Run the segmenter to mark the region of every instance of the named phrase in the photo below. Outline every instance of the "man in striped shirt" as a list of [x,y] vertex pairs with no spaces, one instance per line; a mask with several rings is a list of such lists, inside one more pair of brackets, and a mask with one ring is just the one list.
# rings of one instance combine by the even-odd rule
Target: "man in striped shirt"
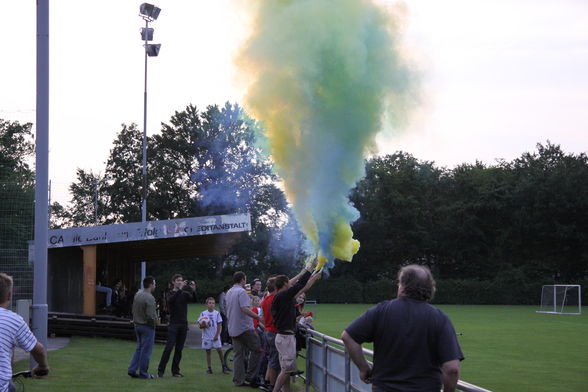
[[14,392],[17,390],[11,380],[12,376],[12,363],[14,348],[17,346],[30,353],[38,364],[32,371],[33,375],[40,371],[46,372],[49,370],[47,361],[47,357],[45,349],[42,344],[38,342],[21,316],[7,309],[11,305],[13,281],[11,277],[3,273],[0,273],[0,392]]

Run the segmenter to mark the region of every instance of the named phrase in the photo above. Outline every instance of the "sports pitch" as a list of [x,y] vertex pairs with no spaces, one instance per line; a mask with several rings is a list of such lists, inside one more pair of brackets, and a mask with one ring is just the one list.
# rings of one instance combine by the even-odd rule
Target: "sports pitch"
[[[532,392],[553,391],[584,392],[588,390],[588,309],[584,308],[581,316],[552,315],[535,313],[536,307],[520,306],[469,306],[448,305],[439,307],[450,316],[459,335],[459,340],[466,358],[462,365],[462,379],[493,391]],[[204,351],[185,348],[181,366],[185,378],[180,379],[169,377],[150,381],[130,379],[126,374],[126,368],[134,349],[134,342],[109,339],[74,337],[68,347],[49,353],[49,360],[52,371],[49,379],[25,381],[25,391],[162,391],[241,391],[245,389],[232,387],[231,376],[221,374],[217,358],[213,356],[214,375],[204,375],[206,368]],[[337,337],[348,323],[372,305],[319,305],[306,306],[315,314],[315,327],[321,332]],[[162,344],[156,344],[150,366],[150,372],[155,372],[163,348]],[[190,309],[190,319],[194,321],[204,305],[193,305]],[[22,360],[14,366],[14,371],[22,370],[28,365]],[[295,390],[302,391],[301,383]]]

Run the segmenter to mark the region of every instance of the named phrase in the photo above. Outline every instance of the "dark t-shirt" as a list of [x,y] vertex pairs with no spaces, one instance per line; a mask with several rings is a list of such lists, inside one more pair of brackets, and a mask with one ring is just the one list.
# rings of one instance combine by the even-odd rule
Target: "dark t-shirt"
[[441,365],[447,361],[464,358],[452,324],[448,317],[438,309],[425,302],[406,297],[399,298],[381,303],[370,309],[347,327],[346,331],[357,343],[374,342],[374,363],[372,375],[373,385],[384,391],[395,392],[439,392],[442,384]]
[[280,292],[277,292],[271,305],[271,310],[275,326],[278,332],[295,331],[296,325],[296,320],[295,295],[306,285],[311,275],[307,270],[298,281],[297,283],[288,289]]
[[196,296],[195,292],[191,290],[183,290],[171,291],[167,297],[168,305],[168,310],[170,314],[170,324],[187,324],[187,304],[190,302],[196,302]]

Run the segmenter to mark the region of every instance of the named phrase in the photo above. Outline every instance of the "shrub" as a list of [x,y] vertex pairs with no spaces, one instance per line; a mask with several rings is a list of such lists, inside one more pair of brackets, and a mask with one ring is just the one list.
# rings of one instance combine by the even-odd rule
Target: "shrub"
[[362,284],[350,277],[342,277],[338,278],[331,278],[319,281],[311,288],[307,294],[308,299],[316,300],[320,303],[360,303],[364,302]]

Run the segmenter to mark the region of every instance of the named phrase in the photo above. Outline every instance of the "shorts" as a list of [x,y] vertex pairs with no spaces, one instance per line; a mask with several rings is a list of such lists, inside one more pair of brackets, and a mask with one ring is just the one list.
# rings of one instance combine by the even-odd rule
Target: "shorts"
[[297,372],[296,359],[296,343],[294,335],[286,335],[278,333],[275,338],[275,345],[279,354],[279,363],[283,372],[287,373]]
[[268,360],[268,366],[273,369],[280,370],[279,354],[277,350],[275,342],[276,334],[272,332],[268,331],[264,331],[265,339],[265,344],[264,349],[266,353]]
[[202,349],[210,350],[211,349],[219,349],[223,348],[221,343],[220,338],[216,340],[202,338]]

